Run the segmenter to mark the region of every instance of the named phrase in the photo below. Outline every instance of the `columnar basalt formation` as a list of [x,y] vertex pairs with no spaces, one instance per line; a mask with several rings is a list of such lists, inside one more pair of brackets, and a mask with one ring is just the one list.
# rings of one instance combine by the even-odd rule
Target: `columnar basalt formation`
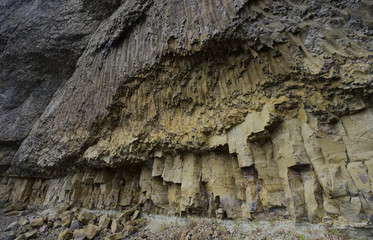
[[[273,218],[280,216],[301,220],[318,221],[327,215],[341,215],[352,221],[363,221],[373,215],[373,96],[372,66],[373,5],[368,1],[329,1],[325,0],[293,1],[235,1],[147,0],[82,2],[77,0],[69,3],[81,6],[75,17],[82,19],[93,14],[95,19],[82,38],[67,38],[68,48],[79,44],[79,49],[67,57],[66,67],[53,58],[47,64],[64,68],[63,74],[56,69],[45,72],[38,61],[33,61],[21,48],[13,52],[33,62],[21,61],[21,68],[13,67],[20,61],[13,56],[8,64],[2,64],[2,109],[4,113],[0,142],[1,183],[0,198],[1,202],[17,202],[39,207],[49,207],[64,203],[95,209],[122,209],[139,205],[145,210],[164,214],[199,215],[223,218]],[[44,84],[57,75],[56,87],[46,88],[49,94],[40,96],[27,95],[24,101],[9,109],[6,103],[16,93],[6,92],[13,76],[24,76],[32,68]],[[5,46],[14,44],[3,29],[2,41],[1,58],[12,56]],[[28,8],[27,3],[8,2],[1,10]],[[21,124],[18,120],[31,116],[22,108],[34,109],[31,121]],[[70,14],[61,12],[60,25],[68,24]],[[28,36],[24,42],[37,40],[45,44],[48,38]],[[81,27],[73,24],[69,31],[81,35]],[[45,15],[54,14],[53,6],[45,6]],[[53,26],[57,23],[41,23],[37,20],[34,25]],[[35,50],[40,54],[50,45],[46,44]],[[101,5],[110,6],[103,12],[98,11]],[[19,91],[30,91],[28,86],[21,86]],[[16,131],[22,129],[22,134],[10,138]],[[71,7],[61,2],[58,8]],[[57,40],[58,49],[64,49]],[[4,18],[3,23],[13,22]]]

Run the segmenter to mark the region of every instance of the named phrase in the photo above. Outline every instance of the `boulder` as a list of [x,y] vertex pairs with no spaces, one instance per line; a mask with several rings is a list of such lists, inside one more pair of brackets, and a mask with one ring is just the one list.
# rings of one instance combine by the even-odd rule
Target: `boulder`
[[89,224],[85,229],[85,234],[86,234],[88,239],[92,239],[100,233],[101,228],[95,225],[91,224]]
[[70,227],[70,229],[73,233],[76,229],[81,229],[82,227],[82,225],[79,220],[72,220]]
[[44,219],[41,217],[37,218],[36,218],[32,220],[31,219],[30,226],[31,226],[35,228],[40,227],[44,225]]
[[121,228],[120,223],[120,221],[118,219],[114,219],[111,224],[111,231],[112,233],[116,233],[120,231],[120,226]]
[[99,227],[101,227],[103,229],[108,228],[111,222],[111,219],[106,215],[102,215],[99,220]]
[[73,235],[73,234],[70,229],[64,229],[63,232],[62,230],[58,236],[58,240],[67,240],[72,239]]
[[49,229],[47,225],[43,225],[43,226],[39,228],[39,232],[43,233],[48,231],[48,229]]
[[23,217],[18,220],[19,225],[24,226],[30,222],[25,218]]

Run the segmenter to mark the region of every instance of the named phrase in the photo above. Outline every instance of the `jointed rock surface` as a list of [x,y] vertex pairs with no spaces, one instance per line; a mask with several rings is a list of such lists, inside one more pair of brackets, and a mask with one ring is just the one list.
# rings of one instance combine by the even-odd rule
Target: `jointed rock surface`
[[[322,222],[337,218],[360,224],[368,223],[373,216],[373,20],[373,3],[367,0],[330,1],[326,0],[287,1],[216,0],[212,1],[172,0],[116,0],[28,1],[8,0],[0,4],[0,202],[5,206],[16,205],[34,208],[76,207],[80,209],[125,211],[121,217],[127,221],[141,212],[185,216],[199,216],[234,219],[271,220],[282,218],[299,221]],[[92,222],[92,212],[81,210],[75,218],[61,217],[59,224],[67,229],[60,233],[60,239],[68,237],[84,224],[92,238],[102,229],[109,229],[116,235],[116,221],[104,215]],[[46,220],[42,218],[27,222],[24,218],[19,224],[42,227]],[[23,210],[15,209],[7,214],[16,215]],[[70,224],[78,228],[69,230]]]

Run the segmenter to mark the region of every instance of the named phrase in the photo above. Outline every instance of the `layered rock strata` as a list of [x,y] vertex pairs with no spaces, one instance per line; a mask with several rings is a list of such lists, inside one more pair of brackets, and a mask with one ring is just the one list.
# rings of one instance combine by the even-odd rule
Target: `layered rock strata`
[[341,215],[352,221],[363,221],[372,215],[373,148],[372,25],[372,4],[368,1],[204,1],[139,1],[122,1],[109,17],[100,23],[80,57],[70,78],[60,86],[41,115],[12,154],[4,160],[1,182],[0,199],[5,202],[18,202],[38,206],[54,206],[65,202],[86,208],[117,209],[139,205],[151,212],[186,215],[191,214],[232,218],[271,218],[282,216],[300,220],[317,221],[328,215]]

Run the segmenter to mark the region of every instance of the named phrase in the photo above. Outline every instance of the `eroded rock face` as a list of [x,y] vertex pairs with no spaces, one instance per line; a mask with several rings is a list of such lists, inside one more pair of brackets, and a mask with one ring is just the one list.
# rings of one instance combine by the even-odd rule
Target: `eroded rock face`
[[0,138],[0,173],[9,166],[12,158],[22,142],[28,135],[33,125],[39,118],[49,103],[54,93],[72,74],[75,70],[76,62],[84,50],[92,34],[97,28],[101,21],[108,17],[119,5],[121,1],[103,1],[99,0],[89,1],[74,0],[70,1],[30,1],[6,0],[0,3]]
[[[71,77],[57,89],[50,101],[43,98],[44,107],[38,107],[41,117],[35,113],[36,124],[28,124],[19,145],[5,145],[10,153],[0,156],[4,166],[0,196],[1,201],[26,203],[35,206],[52,206],[66,202],[88,208],[117,209],[140,205],[148,211],[169,214],[194,214],[218,217],[269,218],[284,216],[302,220],[316,221],[329,214],[341,215],[352,221],[361,221],[372,216],[373,146],[372,69],[372,4],[368,1],[222,1],[200,2],[186,0],[182,2],[137,0],[110,3],[107,13],[95,14],[98,26],[93,34],[87,33],[82,41],[71,40],[71,44],[80,44],[83,53],[68,57],[73,67],[70,71]],[[96,9],[97,5],[78,1],[84,7]],[[61,82],[70,75],[61,75]],[[7,138],[6,131],[0,137]],[[80,29],[71,29],[76,34]]]
[[[209,152],[185,152],[177,154],[157,152],[151,165],[139,167],[98,170],[72,174],[65,177],[46,179],[2,177],[0,201],[26,203],[35,207],[50,207],[66,203],[87,208],[110,209],[125,209],[130,206],[141,205],[148,211],[167,214],[194,214],[217,217],[222,216],[230,218],[254,218],[270,217],[274,214],[281,216],[291,216],[297,219],[315,221],[329,214],[341,215],[352,221],[360,221],[372,215],[372,193],[370,188],[373,177],[371,159],[365,159],[361,156],[369,157],[370,152],[363,149],[371,149],[373,141],[371,125],[373,109],[371,108],[355,114],[343,117],[335,124],[322,125],[302,108],[296,117],[282,122],[268,137],[254,140],[247,140],[244,146],[251,162],[250,166],[241,166],[238,155],[233,154],[233,150],[239,152],[238,142],[252,135],[251,130],[239,135],[227,144],[229,149],[218,148]],[[237,129],[233,128],[225,135],[226,143],[233,132],[237,134]],[[265,125],[267,116],[258,117],[257,122]],[[359,129],[365,133],[349,133],[347,129]],[[352,158],[358,148],[360,157]],[[241,125],[247,125],[248,118]],[[356,134],[363,137],[356,138]]]

